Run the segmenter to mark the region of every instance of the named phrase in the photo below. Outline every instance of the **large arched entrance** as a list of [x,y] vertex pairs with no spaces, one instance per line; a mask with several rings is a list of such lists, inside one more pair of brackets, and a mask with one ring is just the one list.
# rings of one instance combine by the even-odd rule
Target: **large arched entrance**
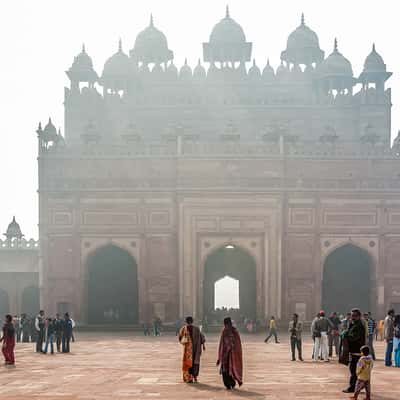
[[[205,263],[203,287],[203,312],[209,323],[219,323],[223,317],[228,314],[235,319],[249,318],[256,319],[256,264],[254,259],[245,251],[239,247],[230,244],[218,249],[208,256]],[[234,292],[236,284],[231,285],[227,279],[227,285],[220,285],[221,280],[226,277],[232,278],[238,282],[239,292],[239,308],[230,310],[219,307],[216,310],[215,303],[216,288],[227,288],[231,287]],[[236,293],[228,291],[224,293],[219,293],[218,297],[222,298],[235,297]],[[232,304],[229,300],[226,304]]]
[[370,310],[372,267],[372,260],[370,255],[364,250],[351,244],[347,244],[334,250],[325,260],[323,271],[322,294],[322,307],[326,312],[336,311],[340,313],[346,313],[352,308],[359,308],[364,312]]
[[10,312],[9,303],[9,298],[8,293],[4,290],[0,288],[0,316],[1,320],[3,320],[5,315],[9,313]]
[[88,260],[88,324],[134,324],[138,322],[138,288],[137,265],[135,259],[126,251],[113,245],[108,245],[97,250]]
[[38,314],[40,306],[40,303],[39,288],[35,286],[32,286],[25,288],[22,294],[21,311],[21,313],[26,314],[32,317]]

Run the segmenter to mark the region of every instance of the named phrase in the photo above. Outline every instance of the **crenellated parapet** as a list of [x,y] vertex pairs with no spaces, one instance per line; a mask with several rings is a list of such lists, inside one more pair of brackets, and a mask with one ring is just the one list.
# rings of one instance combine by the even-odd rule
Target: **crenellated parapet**
[[32,239],[28,240],[24,239],[18,239],[14,238],[16,239],[10,239],[12,240],[6,239],[4,240],[0,239],[0,251],[3,250],[14,250],[18,251],[23,250],[38,250],[39,248],[39,241]]

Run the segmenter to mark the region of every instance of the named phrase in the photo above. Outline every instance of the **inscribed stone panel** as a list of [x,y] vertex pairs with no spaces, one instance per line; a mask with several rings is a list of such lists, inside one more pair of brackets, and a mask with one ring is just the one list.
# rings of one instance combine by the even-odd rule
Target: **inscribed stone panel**
[[376,225],[377,221],[377,216],[376,212],[366,212],[362,213],[352,212],[337,212],[327,211],[324,213],[323,224],[331,226],[372,226]]
[[294,208],[290,208],[290,224],[293,225],[313,225],[314,217],[313,209]]
[[138,221],[137,213],[118,213],[112,212],[114,213],[106,212],[84,212],[83,217],[83,224],[86,225],[137,225]]
[[149,219],[150,225],[161,226],[168,226],[170,223],[170,214],[168,210],[164,210],[166,211],[151,211],[150,214]]
[[213,232],[218,230],[218,226],[216,218],[212,218],[214,219],[197,219],[196,222],[196,227],[198,231],[206,231]]
[[56,225],[71,225],[72,223],[72,214],[71,212],[67,212],[55,211],[53,213],[53,224]]

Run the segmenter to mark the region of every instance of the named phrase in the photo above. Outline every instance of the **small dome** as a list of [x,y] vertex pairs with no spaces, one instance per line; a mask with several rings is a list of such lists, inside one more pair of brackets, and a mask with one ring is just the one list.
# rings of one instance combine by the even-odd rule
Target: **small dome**
[[83,44],[81,53],[74,57],[74,61],[73,61],[72,65],[66,73],[71,80],[75,78],[83,82],[93,82],[97,80],[97,75],[93,67],[93,63],[91,58],[86,52],[85,45]]
[[140,62],[147,63],[163,63],[173,59],[173,52],[169,50],[166,36],[154,26],[153,18],[151,14],[149,26],[137,35],[134,46],[130,53],[131,57]]
[[75,57],[72,65],[69,71],[84,72],[93,70],[93,63],[91,58],[86,52],[85,45],[83,44],[81,53],[80,53]]
[[177,79],[178,77],[178,70],[172,60],[167,69],[166,68],[167,76],[169,79]]
[[270,64],[270,62],[268,58],[267,63],[263,70],[262,75],[263,80],[268,81],[270,81],[274,79],[275,78],[275,74],[274,70]]
[[353,72],[352,67],[350,61],[343,56],[338,50],[337,39],[335,39],[333,52],[321,63],[318,69],[320,74],[323,76],[334,76],[353,77]]
[[206,77],[206,72],[205,68],[201,65],[201,62],[199,58],[198,63],[193,72],[193,77],[198,80],[205,79]]
[[302,14],[300,24],[288,37],[286,50],[282,52],[281,57],[286,62],[297,64],[308,64],[322,61],[324,54],[319,45],[318,35],[305,24],[304,14]]
[[290,71],[287,66],[287,65],[284,64],[282,60],[281,63],[278,67],[276,73],[276,77],[279,79],[285,79],[289,76],[290,72]]
[[111,57],[105,63],[102,75],[102,80],[111,78],[112,79],[116,77],[127,77],[130,75],[132,68],[131,62],[127,54],[124,53],[122,49],[122,43],[120,39],[119,44],[118,51]]
[[211,45],[230,44],[241,44],[246,42],[246,38],[243,30],[241,26],[235,20],[230,17],[229,9],[227,5],[225,18],[224,18],[219,22],[215,25],[211,33],[209,41]]
[[192,78],[192,70],[188,64],[187,61],[187,59],[185,59],[185,63],[184,64],[181,68],[179,74],[179,78],[181,79],[188,80]]
[[259,68],[256,64],[255,59],[253,59],[253,64],[250,69],[249,68],[248,75],[249,79],[253,80],[257,80],[261,78],[261,72]]
[[383,59],[376,50],[375,48],[375,44],[373,44],[372,50],[370,54],[367,57],[364,64],[364,72],[386,72],[386,65],[383,60]]
[[53,123],[52,122],[50,117],[47,124],[44,128],[41,135],[44,141],[49,142],[54,141],[54,143],[57,139],[58,135],[57,130]]
[[15,216],[14,216],[12,221],[8,226],[6,233],[3,235],[5,235],[7,239],[13,239],[15,238],[20,239],[25,235],[23,235],[19,225],[16,221]]

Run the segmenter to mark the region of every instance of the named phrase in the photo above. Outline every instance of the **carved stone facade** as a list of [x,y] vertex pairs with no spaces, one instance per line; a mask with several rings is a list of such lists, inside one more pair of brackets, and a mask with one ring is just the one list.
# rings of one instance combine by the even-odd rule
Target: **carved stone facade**
[[228,13],[215,27],[205,48],[205,60],[211,63],[207,72],[200,62],[193,72],[186,62],[178,74],[164,35],[151,23],[138,37],[129,57],[119,44],[118,52],[106,62],[102,76],[98,78],[85,47],[68,70],[71,86],[65,89],[65,138],[50,124],[38,129],[39,147],[40,249],[42,260],[41,305],[50,313],[66,306],[78,321],[87,322],[87,302],[88,257],[106,244],[112,244],[126,250],[135,260],[138,268],[139,320],[144,322],[156,314],[169,321],[188,314],[203,318],[203,278],[206,259],[216,249],[228,244],[240,247],[254,258],[256,266],[257,316],[262,319],[271,314],[284,319],[297,309],[307,321],[321,308],[323,271],[326,257],[341,246],[349,243],[366,251],[371,258],[370,308],[381,316],[390,304],[400,304],[400,271],[398,265],[400,253],[400,164],[398,151],[390,148],[390,89],[384,89],[390,74],[374,47],[359,78],[354,78],[350,62],[339,53],[336,40],[332,54],[325,59],[316,35],[304,22],[290,35],[287,48],[282,54],[282,63],[275,72],[268,62],[262,73],[256,65],[245,68],[252,49],[241,28]]

